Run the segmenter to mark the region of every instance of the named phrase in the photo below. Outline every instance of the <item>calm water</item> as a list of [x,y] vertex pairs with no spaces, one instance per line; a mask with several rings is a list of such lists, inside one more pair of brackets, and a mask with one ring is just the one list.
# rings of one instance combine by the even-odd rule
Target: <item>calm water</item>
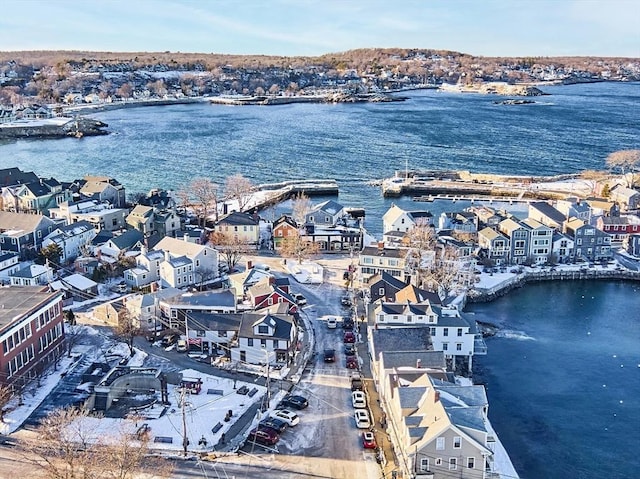
[[[595,84],[543,88],[553,95],[538,98],[535,105],[493,105],[494,97],[426,91],[411,93],[409,102],[377,104],[300,105],[233,107],[203,104],[118,110],[92,115],[108,123],[113,134],[102,137],[38,141],[28,140],[0,144],[0,168],[15,166],[66,181],[89,174],[111,175],[124,184],[129,193],[159,187],[173,190],[202,175],[222,184],[226,177],[240,172],[257,183],[302,178],[335,178],[340,182],[340,203],[367,208],[367,230],[380,237],[381,217],[393,200],[409,209],[427,208],[436,213],[468,204],[441,202],[418,204],[407,198],[384,200],[378,188],[367,186],[366,181],[390,176],[397,169],[456,169],[509,174],[552,174],[604,168],[606,156],[612,151],[640,147],[640,84]],[[490,354],[478,361],[479,378],[487,383],[492,420],[523,478],[636,478],[637,429],[640,422],[640,332],[640,302],[636,285],[567,283],[526,287],[494,303],[475,307],[478,318],[494,320],[516,333],[489,340]]]

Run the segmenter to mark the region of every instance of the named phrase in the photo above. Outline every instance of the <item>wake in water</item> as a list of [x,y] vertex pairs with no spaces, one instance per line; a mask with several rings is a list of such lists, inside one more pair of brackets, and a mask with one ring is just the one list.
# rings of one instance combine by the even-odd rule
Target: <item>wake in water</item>
[[500,330],[496,332],[495,337],[500,337],[508,339],[513,339],[523,341],[528,340],[535,341],[536,339],[532,337],[521,331],[511,330]]

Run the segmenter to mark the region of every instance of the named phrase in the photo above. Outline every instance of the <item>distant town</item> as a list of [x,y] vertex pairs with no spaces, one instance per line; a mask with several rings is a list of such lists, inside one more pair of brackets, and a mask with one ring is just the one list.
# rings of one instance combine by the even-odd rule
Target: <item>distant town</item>
[[6,110],[0,118],[9,118],[9,110],[38,105],[72,105],[152,99],[181,98],[226,95],[308,95],[337,90],[358,93],[376,93],[444,85],[467,87],[493,82],[513,84],[550,83],[569,84],[583,82],[617,81],[624,82],[640,80],[640,58],[545,57],[509,58],[479,57],[455,52],[412,49],[363,49],[315,57],[281,57],[172,53],[26,52],[0,52],[0,104]]
[[[215,462],[230,455],[278,452],[298,453],[309,445],[299,438],[312,437],[320,426],[337,437],[323,446],[331,458],[339,448],[349,458],[346,475],[331,472],[328,477],[367,477],[444,478],[458,468],[471,478],[513,478],[518,476],[488,418],[489,405],[483,385],[473,385],[473,358],[488,353],[484,337],[495,332],[495,325],[481,324],[463,312],[467,301],[488,301],[525,282],[601,278],[640,280],[640,201],[635,172],[640,161],[640,151],[630,150],[612,153],[606,163],[616,173],[594,172],[571,178],[499,178],[460,172],[442,173],[444,181],[416,171],[382,181],[381,186],[398,192],[433,188],[418,201],[433,202],[438,194],[480,194],[484,184],[506,188],[517,197],[486,196],[470,207],[435,217],[426,207],[407,210],[393,204],[382,218],[384,236],[374,239],[363,226],[364,210],[330,200],[313,202],[313,195],[337,190],[336,182],[319,180],[257,186],[239,174],[227,179],[223,187],[199,177],[179,191],[156,190],[130,195],[117,179],[97,175],[66,181],[15,168],[0,169],[0,268],[2,312],[0,316],[0,404],[3,433],[30,452],[30,464],[45,473],[51,453],[78,439],[63,432],[72,424],[81,438],[85,427],[95,428],[85,447],[96,456],[113,448],[98,427],[123,433],[115,439],[142,452],[132,471],[142,471],[151,466],[156,477],[169,477],[167,470],[143,459],[152,450]],[[269,221],[260,213],[283,199],[291,199],[291,211]],[[79,448],[65,447],[63,466],[91,470],[96,461],[72,461]],[[500,200],[528,202],[525,218],[491,204]],[[207,407],[213,397],[220,403],[198,419],[186,416]],[[47,413],[75,405],[74,414]],[[348,404],[348,415],[335,415]],[[319,383],[300,381],[321,376]],[[362,450],[372,453],[363,462]]]

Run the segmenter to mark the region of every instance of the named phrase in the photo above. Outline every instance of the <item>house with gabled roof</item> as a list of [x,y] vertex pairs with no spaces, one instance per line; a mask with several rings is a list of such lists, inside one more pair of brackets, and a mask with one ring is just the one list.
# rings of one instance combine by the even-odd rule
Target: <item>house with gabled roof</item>
[[395,426],[390,428],[392,444],[399,461],[399,466],[404,477],[443,479],[452,475],[480,479],[484,479],[491,474],[498,474],[501,468],[507,468],[506,473],[513,473],[513,477],[518,477],[510,464],[499,464],[495,461],[493,449],[495,438],[493,430],[488,419],[488,402],[483,386],[460,386],[434,378],[428,371],[420,372],[418,368],[385,368],[386,379],[381,387],[382,404],[388,419]]
[[611,236],[611,246],[614,248],[619,248],[626,243],[627,239],[630,234],[636,234],[640,233],[640,219],[638,216],[630,214],[625,214],[618,216],[599,216],[596,221],[596,227],[601,231],[605,232]]
[[358,266],[360,271],[360,278],[365,281],[372,276],[385,272],[403,281],[407,279],[409,275],[406,271],[406,262],[405,258],[406,254],[405,250],[384,247],[384,243],[380,243],[376,246],[367,246],[362,249],[359,256]]
[[137,204],[127,216],[125,222],[132,228],[140,232],[145,236],[150,236],[154,231],[154,211],[153,207]]
[[22,259],[30,255],[34,255],[41,249],[44,238],[54,230],[57,225],[54,221],[44,215],[19,213],[0,211],[0,252],[11,252],[18,253]]
[[82,248],[87,247],[97,234],[92,225],[85,221],[80,221],[69,225],[59,226],[44,238],[42,245],[44,247],[54,244],[58,245],[62,253],[60,259],[61,264],[67,264],[77,258],[82,253]]
[[459,211],[457,212],[445,212],[441,213],[438,219],[438,230],[451,230],[455,232],[466,233],[476,233],[478,229],[478,218],[474,212],[470,211]]
[[19,184],[23,184],[35,182],[39,181],[38,176],[33,172],[25,172],[16,167],[0,169],[0,188],[2,188]]
[[288,279],[278,281],[274,276],[262,279],[247,290],[246,296],[251,306],[254,310],[258,310],[272,306],[281,303],[287,304],[289,314],[294,314],[298,309],[297,301],[289,292],[289,286]]
[[508,261],[514,264],[523,264],[529,259],[530,239],[531,229],[514,217],[509,218],[505,219],[498,224],[498,230],[506,236],[509,240],[509,257]]
[[297,338],[298,332],[296,324],[292,316],[271,314],[265,314],[245,312],[243,313],[238,335],[238,346],[231,349],[231,361],[247,362],[253,364],[289,364],[293,357],[297,344]]
[[98,257],[102,262],[112,263],[116,262],[121,256],[130,251],[136,250],[137,252],[142,247],[144,239],[142,233],[134,229],[130,229],[119,235],[115,236],[110,239],[103,245],[99,249]]
[[44,214],[47,215],[50,209],[57,207],[60,203],[70,200],[72,195],[70,190],[62,187],[61,183],[53,178],[41,179],[35,181],[2,188],[2,202],[4,210],[9,211]]
[[51,282],[54,276],[54,270],[50,267],[46,265],[31,264],[23,267],[9,275],[10,284],[16,286],[32,286],[45,285]]
[[232,238],[236,238],[245,243],[257,247],[260,243],[260,236],[259,219],[254,215],[242,212],[233,212],[221,217],[214,225],[214,232],[223,234]]
[[635,189],[626,187],[626,186],[618,184],[610,189],[609,199],[620,204],[622,210],[626,211],[638,209],[640,206],[640,193]]
[[333,200],[328,200],[317,205],[313,206],[309,212],[305,214],[305,224],[308,224],[320,226],[333,226],[338,224],[340,219],[344,216],[344,207],[340,204]]
[[481,249],[484,250],[484,257],[498,265],[506,264],[508,262],[510,249],[509,242],[509,238],[493,228],[486,227],[478,232],[478,244]]
[[282,215],[273,222],[272,230],[274,246],[274,250],[279,250],[284,239],[294,237],[298,234],[298,225],[292,217],[287,215]]
[[613,255],[611,248],[611,235],[599,230],[594,226],[584,223],[581,219],[573,218],[567,221],[564,226],[565,233],[573,238],[574,242],[574,260],[592,261],[596,261],[604,259],[609,260]]
[[104,230],[109,231],[115,231],[127,228],[125,220],[127,214],[127,210],[122,208],[114,208],[110,203],[100,203],[96,200],[83,200],[76,202],[64,202],[59,204],[57,208],[52,208],[49,212],[52,219],[65,219],[68,224],[75,222],[84,220],[90,223],[99,232]]
[[407,211],[394,204],[391,205],[391,206],[383,216],[383,233],[394,231],[406,232],[412,229],[416,224],[421,223],[433,225],[433,214],[426,210],[416,211]]
[[552,241],[551,256],[552,262],[565,263],[571,262],[574,257],[573,251],[574,247],[574,242],[573,238],[566,234],[554,231]]
[[574,217],[578,218],[587,223],[590,223],[592,212],[588,203],[577,197],[568,197],[561,200],[556,200],[555,205],[556,209],[565,215],[566,219]]
[[167,283],[166,286],[181,287],[204,283],[219,277],[218,264],[218,254],[216,250],[206,245],[202,245],[196,244],[184,239],[165,237],[156,244],[153,250],[161,250],[165,252],[165,261],[167,254],[173,258],[185,257],[192,263],[193,278],[190,280],[185,274],[187,265],[176,265],[175,268],[167,266],[167,274],[172,269],[178,269],[170,275],[176,279],[182,279],[174,284]]
[[262,280],[274,277],[272,273],[260,268],[253,267],[241,272],[228,275],[227,280],[229,288],[233,290],[239,299],[243,298],[248,289]]
[[551,253],[553,235],[554,229],[531,218],[525,218],[521,223],[530,229],[530,238],[528,255],[531,261],[538,264],[543,264],[549,262]]
[[107,202],[116,208],[124,208],[126,205],[126,194],[124,186],[114,179],[106,176],[92,176],[88,175],[78,182],[80,186],[79,192],[84,198],[97,200],[100,203]]
[[485,227],[493,227],[497,226],[499,222],[506,218],[502,211],[497,211],[493,208],[484,205],[474,206],[467,207],[466,210],[475,214],[478,220],[478,229],[480,229],[484,226]]
[[554,229],[561,230],[563,224],[568,217],[549,203],[542,201],[528,203],[528,217]]

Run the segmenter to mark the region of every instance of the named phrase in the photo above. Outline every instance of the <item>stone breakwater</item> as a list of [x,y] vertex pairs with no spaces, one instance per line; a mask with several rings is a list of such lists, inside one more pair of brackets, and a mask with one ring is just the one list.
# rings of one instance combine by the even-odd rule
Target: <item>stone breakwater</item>
[[51,121],[45,120],[39,120],[19,122],[2,125],[0,127],[0,139],[39,138],[53,138],[76,137],[104,135],[110,133],[104,129],[108,127],[107,124],[98,120],[87,118],[69,119],[57,118]]

